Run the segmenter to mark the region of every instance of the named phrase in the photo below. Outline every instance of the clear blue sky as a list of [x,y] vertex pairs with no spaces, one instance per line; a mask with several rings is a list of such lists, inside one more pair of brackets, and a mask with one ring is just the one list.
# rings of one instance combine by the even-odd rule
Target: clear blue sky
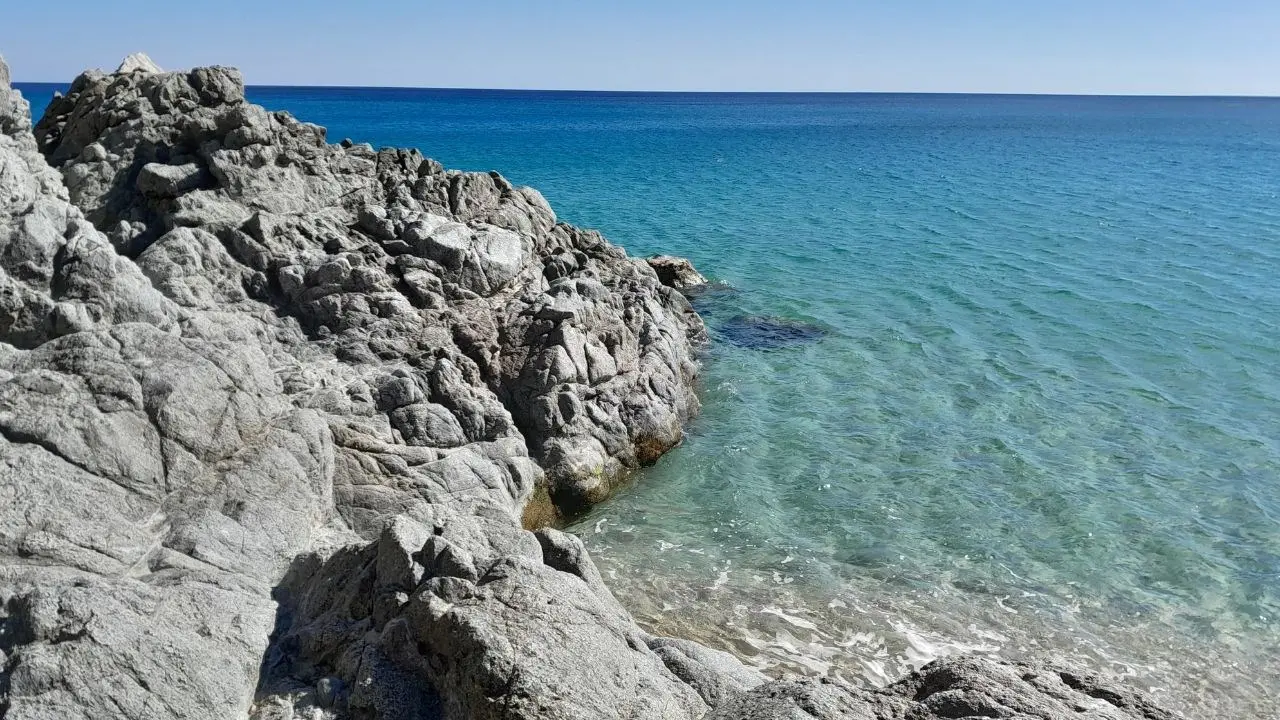
[[1222,94],[1280,95],[1280,0],[879,0],[484,0],[366,2],[246,0],[202,2],[120,0],[6,0],[0,19],[0,48],[18,81],[68,81],[85,66],[111,69],[127,53],[143,49],[166,69],[223,63],[240,67],[251,84],[352,85],[596,89],[918,91]]

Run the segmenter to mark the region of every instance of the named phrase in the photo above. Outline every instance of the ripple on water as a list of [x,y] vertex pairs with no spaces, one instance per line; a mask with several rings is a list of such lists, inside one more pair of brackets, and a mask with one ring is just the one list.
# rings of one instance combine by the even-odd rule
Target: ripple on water
[[[761,671],[841,678],[850,682],[883,685],[937,657],[969,651],[996,653],[1014,659],[1056,657],[1120,677],[1194,717],[1271,717],[1276,712],[1273,679],[1280,676],[1275,631],[1226,621],[1186,633],[1187,624],[1168,603],[1091,595],[1089,590],[1071,582],[1059,589],[1037,584],[1002,566],[1003,578],[980,576],[978,559],[958,561],[934,581],[914,574],[893,557],[860,558],[841,568],[821,565],[815,556],[776,555],[771,566],[741,563],[740,545],[701,548],[645,539],[645,526],[615,527],[598,519],[585,537],[613,589],[648,630],[688,637],[733,653]],[[1218,642],[1225,633],[1237,638],[1231,643]],[[857,565],[875,570],[859,574]]]
[[[638,617],[656,631],[684,633],[735,652],[763,668],[883,681],[939,654],[972,648],[1016,657],[1056,654],[1127,678],[1194,716],[1278,716],[1280,584],[1280,446],[1274,420],[1280,413],[1280,338],[1266,331],[1280,315],[1280,292],[1255,266],[1275,260],[1265,246],[1280,235],[1274,214],[1231,211],[1275,197],[1209,198],[1191,192],[1197,173],[1215,173],[1216,140],[1207,132],[1195,160],[1152,174],[1143,144],[1082,164],[1069,161],[1051,138],[1004,137],[1000,157],[1025,173],[1006,174],[959,141],[931,156],[948,167],[949,183],[902,156],[862,147],[861,164],[892,164],[893,173],[845,177],[856,199],[821,222],[788,223],[788,212],[753,213],[748,199],[720,239],[693,232],[688,246],[674,249],[738,288],[732,295],[695,300],[717,340],[706,365],[707,402],[686,443],[648,473],[648,477],[591,517],[607,521],[586,540]],[[740,318],[803,318],[826,331],[819,342],[797,343],[784,353],[762,353],[723,334]]]

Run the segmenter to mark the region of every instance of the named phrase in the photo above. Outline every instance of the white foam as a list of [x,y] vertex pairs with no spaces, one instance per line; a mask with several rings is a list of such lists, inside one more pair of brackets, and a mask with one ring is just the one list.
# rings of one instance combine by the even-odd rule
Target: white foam
[[713,584],[705,589],[714,591],[719,589],[727,584],[729,578],[729,574],[727,570],[720,572]]
[[759,612],[763,614],[774,615],[795,626],[816,632],[818,628],[814,623],[794,615],[789,614],[781,609],[772,607],[763,607]]

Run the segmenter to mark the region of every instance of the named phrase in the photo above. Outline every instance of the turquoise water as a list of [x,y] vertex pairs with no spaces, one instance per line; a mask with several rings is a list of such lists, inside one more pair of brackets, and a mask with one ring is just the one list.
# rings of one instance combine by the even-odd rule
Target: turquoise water
[[[881,682],[942,653],[975,648],[1012,656],[1056,654],[1123,676],[1197,717],[1280,715],[1280,178],[1280,100],[856,95],[662,95],[256,88],[250,99],[330,127],[330,138],[415,147],[453,167],[496,170],[543,191],[564,220],[600,229],[635,254],[684,254],[725,287],[698,300],[714,333],[703,376],[704,409],[684,445],[572,528],[586,540],[617,594],[649,628],[705,639],[762,667]],[[825,331],[817,340],[773,349],[741,347],[731,330],[743,315],[803,321]]]

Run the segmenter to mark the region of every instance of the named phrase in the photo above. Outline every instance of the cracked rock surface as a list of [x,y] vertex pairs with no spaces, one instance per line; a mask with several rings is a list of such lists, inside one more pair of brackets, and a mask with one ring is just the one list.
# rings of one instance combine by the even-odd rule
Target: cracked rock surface
[[942,660],[884,690],[763,677],[722,652],[641,631],[610,593],[578,539],[553,529],[525,530],[608,495],[619,475],[652,461],[680,441],[683,423],[697,410],[695,352],[706,333],[684,297],[598,234],[560,223],[540,194],[492,174],[451,172],[414,151],[326,144],[324,129],[246,103],[241,75],[228,67],[164,73],[144,55],[134,55],[114,73],[85,72],[32,129],[29,111],[0,60],[0,718],[519,718],[1014,717],[1169,718],[1151,700],[1092,676],[978,658]]

